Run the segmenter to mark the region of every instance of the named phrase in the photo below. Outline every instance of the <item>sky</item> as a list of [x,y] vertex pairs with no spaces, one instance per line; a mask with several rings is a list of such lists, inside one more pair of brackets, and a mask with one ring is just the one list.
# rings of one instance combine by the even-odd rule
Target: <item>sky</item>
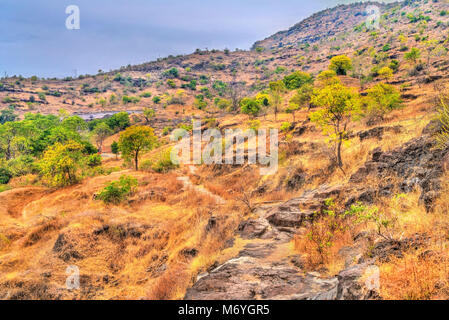
[[[196,49],[249,49],[255,41],[263,39],[279,31],[287,29],[315,12],[343,3],[350,3],[350,0],[148,0],[0,0],[0,77],[16,75],[46,77],[63,77],[84,74],[95,74],[100,69],[106,71],[117,69],[122,66],[142,63],[171,55],[192,53]],[[80,10],[80,28],[76,30],[67,30],[66,25],[66,8],[70,5],[76,5]]]

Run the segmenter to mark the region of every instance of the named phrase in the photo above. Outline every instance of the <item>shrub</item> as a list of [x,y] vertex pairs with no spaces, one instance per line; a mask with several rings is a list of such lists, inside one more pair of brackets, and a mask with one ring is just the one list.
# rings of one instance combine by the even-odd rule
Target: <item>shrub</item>
[[229,100],[221,98],[216,98],[214,101],[214,103],[219,109],[224,110],[228,109],[232,104]]
[[168,135],[173,129],[171,126],[167,126],[163,128],[162,133],[164,135]]
[[202,95],[197,95],[194,101],[194,105],[197,109],[202,110],[206,108],[207,107],[207,103],[208,102],[204,101],[204,96]]
[[178,166],[171,161],[171,148],[169,148],[160,153],[160,154],[158,159],[152,168],[153,170],[159,173],[165,173],[169,171],[178,167]]
[[140,100],[139,98],[135,97],[131,97],[124,95],[122,98],[122,102],[125,104],[131,103],[135,103],[134,104],[139,102]]
[[253,116],[257,116],[259,113],[261,109],[261,107],[259,103],[256,99],[250,98],[243,98],[240,103],[241,108],[241,112],[248,115]]
[[112,130],[117,131],[123,130],[130,126],[130,122],[129,115],[127,112],[120,112],[115,114],[106,120],[107,125],[112,129]]
[[22,155],[20,156],[10,160],[7,162],[8,170],[12,175],[16,177],[25,175],[38,172],[35,160],[32,156],[28,155]]
[[0,184],[5,184],[9,183],[9,182],[12,177],[12,175],[10,171],[6,168],[0,168]]
[[148,92],[144,92],[140,94],[140,97],[144,98],[148,98],[152,96],[152,93]]
[[290,122],[283,122],[280,127],[280,130],[285,133],[287,133],[289,130],[290,132],[290,130],[292,126]]
[[388,52],[387,51],[391,50],[391,45],[390,44],[386,44],[382,47],[382,51],[384,52]]
[[384,79],[388,79],[392,77],[393,75],[393,70],[388,67],[383,67],[377,71],[379,77],[383,78]]
[[168,79],[166,83],[167,83],[167,85],[171,88],[176,88],[176,82],[175,84],[174,80],[170,79]]
[[416,64],[420,57],[421,57],[421,53],[420,49],[414,47],[408,52],[404,54],[405,59],[413,63],[414,64]]
[[159,104],[161,101],[161,97],[157,96],[153,97],[152,101],[156,104]]
[[283,81],[286,87],[286,88],[291,90],[300,88],[303,85],[307,83],[311,83],[313,79],[311,75],[307,73],[299,71],[296,71],[291,74],[285,77],[284,77]]
[[179,72],[177,68],[172,68],[167,70],[162,74],[166,77],[169,78],[177,78],[179,76]]
[[364,100],[365,112],[365,116],[370,120],[382,119],[385,114],[389,112],[402,106],[402,101],[401,96],[399,92],[394,86],[384,83],[380,83],[367,90],[367,95]]
[[106,203],[118,204],[126,199],[135,192],[138,184],[137,180],[133,177],[124,175],[117,181],[113,181],[102,190],[96,197],[96,199],[101,200]]
[[100,155],[98,154],[91,154],[87,159],[87,164],[89,167],[93,167],[100,166],[102,162],[102,159]]
[[255,130],[257,131],[260,127],[261,124],[259,120],[251,120],[247,122],[248,125],[250,129]]

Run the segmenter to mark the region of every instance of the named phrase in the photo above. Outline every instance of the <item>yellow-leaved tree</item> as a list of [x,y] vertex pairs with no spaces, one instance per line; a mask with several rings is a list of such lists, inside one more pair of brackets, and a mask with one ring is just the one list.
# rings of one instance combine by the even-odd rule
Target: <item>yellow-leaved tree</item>
[[340,83],[335,83],[316,90],[311,100],[315,106],[321,107],[318,111],[314,112],[310,115],[311,121],[317,124],[322,129],[323,133],[329,136],[329,142],[333,145],[335,157],[338,167],[343,170],[343,164],[341,150],[343,142],[348,139],[347,129],[351,121],[356,119],[360,112],[360,100],[359,95],[355,89],[347,87]]
[[79,181],[79,177],[78,173],[81,165],[83,147],[80,143],[73,141],[69,141],[63,144],[59,143],[49,146],[47,150],[46,150],[40,163],[40,167],[41,173],[51,186],[62,187],[74,184]]

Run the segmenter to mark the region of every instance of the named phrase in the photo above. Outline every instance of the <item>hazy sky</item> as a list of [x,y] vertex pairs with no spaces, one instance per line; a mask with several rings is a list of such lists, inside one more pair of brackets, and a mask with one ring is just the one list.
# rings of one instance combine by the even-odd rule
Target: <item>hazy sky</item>
[[[15,75],[49,77],[73,76],[76,69],[78,74],[96,73],[98,69],[108,71],[124,65],[141,63],[170,55],[190,53],[197,48],[211,48],[247,49],[256,41],[264,38],[278,31],[286,29],[317,11],[342,3],[347,3],[352,1],[331,0],[144,0],[0,0],[0,75]],[[64,12],[69,5],[77,5],[80,9],[80,30],[67,30],[65,24],[68,15]]]

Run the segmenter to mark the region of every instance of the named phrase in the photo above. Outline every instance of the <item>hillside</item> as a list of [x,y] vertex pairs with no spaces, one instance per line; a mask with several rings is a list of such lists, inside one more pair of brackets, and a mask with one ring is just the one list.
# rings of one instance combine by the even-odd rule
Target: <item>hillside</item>
[[[427,1],[416,0],[389,4],[369,3],[344,4],[315,14],[288,29],[256,42],[250,51],[202,51],[72,79],[6,78],[0,79],[0,156],[0,169],[10,170],[10,179],[0,187],[0,299],[426,299],[449,298],[447,236],[448,148],[437,145],[438,138],[444,135],[437,111],[449,103],[449,41],[449,2],[441,0]],[[175,128],[192,129],[192,120],[201,119],[205,129],[279,128],[279,168],[273,175],[259,175],[259,165],[170,165],[166,154],[174,144],[168,136]],[[134,170],[132,159],[113,154],[112,145],[129,130],[129,125],[155,129],[155,143],[139,160],[139,170]],[[322,130],[324,99],[339,90],[351,101],[351,113],[341,135],[341,166],[335,150],[339,133]],[[57,168],[46,169],[43,161],[72,150],[63,149],[72,140],[79,143],[76,161],[80,162],[75,183],[57,184],[65,175],[51,176]],[[136,183],[120,201],[105,201],[102,197],[105,186],[126,176]],[[369,30],[366,26],[366,7],[374,5],[380,9],[379,29]],[[66,289],[67,266],[76,266],[80,272],[80,289]],[[333,60],[349,59],[352,66],[331,72]],[[100,144],[95,126],[106,125],[106,135]],[[128,111],[125,125],[111,114]],[[372,274],[378,274],[379,286],[367,284]],[[90,147],[98,147],[102,160],[95,159],[96,150],[84,155]],[[242,112],[245,101],[258,112]],[[311,91],[307,101],[300,95],[308,85]],[[283,87],[277,93],[272,85],[276,82]],[[62,159],[56,166],[67,165]],[[145,112],[153,108],[154,116]]]

